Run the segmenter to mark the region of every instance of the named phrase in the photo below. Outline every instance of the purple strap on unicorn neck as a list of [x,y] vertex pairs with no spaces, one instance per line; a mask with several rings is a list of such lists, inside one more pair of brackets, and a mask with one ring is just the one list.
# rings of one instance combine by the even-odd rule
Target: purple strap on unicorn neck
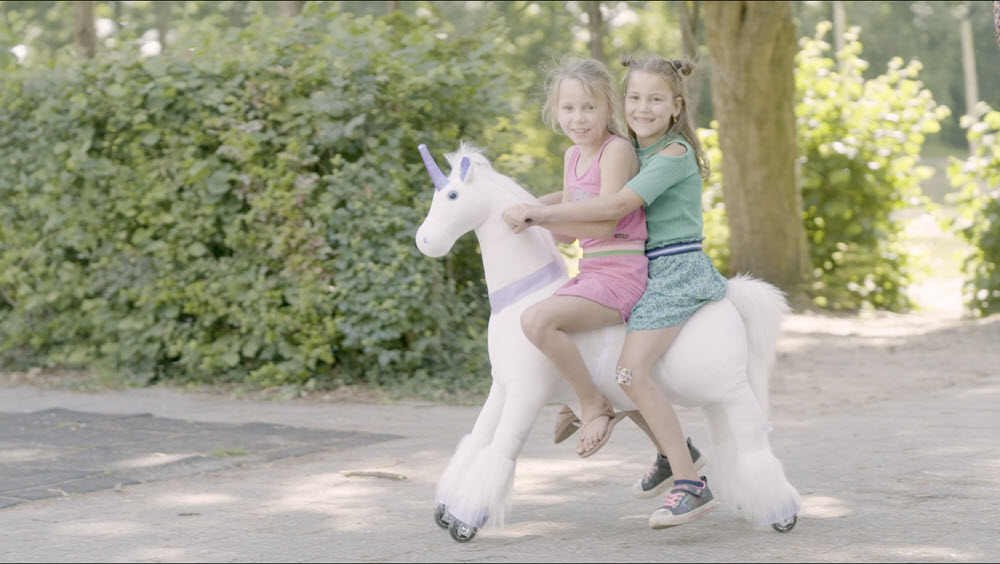
[[565,273],[562,264],[554,260],[545,266],[534,272],[494,292],[490,293],[488,297],[490,302],[492,314],[496,314],[515,303],[528,294],[545,286],[561,278]]

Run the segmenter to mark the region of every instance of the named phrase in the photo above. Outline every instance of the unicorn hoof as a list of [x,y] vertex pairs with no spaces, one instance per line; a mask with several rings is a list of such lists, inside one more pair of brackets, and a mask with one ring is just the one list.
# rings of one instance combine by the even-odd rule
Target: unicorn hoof
[[446,510],[445,504],[439,504],[435,510],[434,515],[435,523],[442,528],[448,529],[455,518]]
[[792,517],[786,520],[773,524],[772,527],[774,530],[780,533],[787,533],[793,529],[797,522],[797,515],[793,515]]
[[478,529],[466,524],[459,520],[453,519],[449,529],[450,535],[455,541],[464,543],[470,541],[477,533]]

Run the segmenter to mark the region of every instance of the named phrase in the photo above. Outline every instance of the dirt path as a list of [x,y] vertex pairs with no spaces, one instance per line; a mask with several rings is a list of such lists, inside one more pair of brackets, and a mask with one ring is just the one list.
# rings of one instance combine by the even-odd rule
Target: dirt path
[[880,314],[867,319],[830,317],[811,315],[792,315],[786,319],[771,387],[777,405],[790,412],[831,413],[848,408],[958,386],[975,386],[976,382],[1000,372],[1000,317],[972,320],[929,314],[894,315]]

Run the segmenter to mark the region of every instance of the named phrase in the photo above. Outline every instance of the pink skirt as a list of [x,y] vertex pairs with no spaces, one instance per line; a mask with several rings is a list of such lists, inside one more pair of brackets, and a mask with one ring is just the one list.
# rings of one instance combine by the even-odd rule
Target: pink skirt
[[643,254],[623,254],[580,259],[579,264],[580,273],[555,291],[554,295],[568,295],[582,297],[611,308],[616,309],[621,313],[623,322],[627,322],[634,306],[645,292],[648,276],[648,260]]

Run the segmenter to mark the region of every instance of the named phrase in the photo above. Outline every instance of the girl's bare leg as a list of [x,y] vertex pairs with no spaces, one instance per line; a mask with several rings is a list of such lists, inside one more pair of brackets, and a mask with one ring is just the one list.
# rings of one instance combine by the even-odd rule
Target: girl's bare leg
[[672,404],[666,394],[652,378],[652,367],[661,355],[665,353],[681,329],[681,325],[662,329],[629,332],[626,337],[619,363],[619,371],[628,370],[631,376],[628,385],[622,384],[622,388],[633,401],[653,433],[654,443],[658,445],[662,454],[666,455],[673,471],[675,479],[699,480],[678,419]]
[[596,387],[579,350],[567,333],[590,330],[622,323],[621,313],[617,310],[577,296],[561,296],[557,295],[546,299],[527,309],[522,316],[521,323],[526,337],[555,364],[562,376],[568,381],[581,402],[581,422],[593,421],[581,428],[578,443],[578,454],[588,450],[598,443],[604,435],[610,418],[600,416],[607,411],[608,402]]
[[654,434],[642,414],[637,410],[627,412],[628,417],[645,433],[657,450],[658,454],[667,456],[657,442]]

